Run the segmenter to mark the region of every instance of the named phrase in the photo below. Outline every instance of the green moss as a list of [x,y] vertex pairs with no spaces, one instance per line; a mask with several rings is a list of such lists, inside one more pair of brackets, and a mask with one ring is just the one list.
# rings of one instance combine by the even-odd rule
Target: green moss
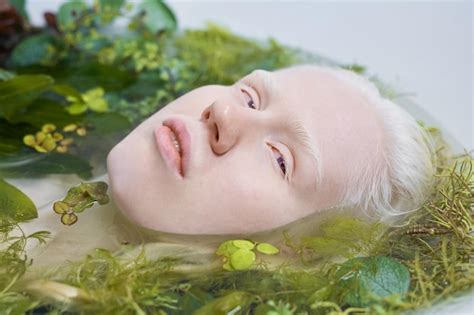
[[[427,306],[474,286],[473,241],[473,155],[454,157],[447,154],[438,130],[422,125],[436,140],[437,150],[433,160],[438,164],[435,189],[429,200],[402,227],[389,227],[339,215],[324,222],[319,230],[302,237],[283,236],[286,248],[275,248],[271,244],[229,239],[206,255],[193,247],[180,256],[171,255],[154,258],[146,246],[135,255],[137,248],[124,246],[117,254],[99,248],[77,263],[67,265],[53,275],[40,275],[37,282],[23,281],[23,276],[32,263],[26,254],[27,245],[34,239],[44,243],[47,232],[41,231],[28,236],[24,234],[15,215],[7,217],[0,215],[0,311],[4,314],[22,314],[31,311],[53,314],[218,314],[233,313],[267,315],[286,314],[348,314],[353,313],[388,314]],[[168,24],[151,25],[152,20],[135,15],[130,26],[134,31],[128,36],[111,37],[100,28],[121,14],[123,1],[106,10],[107,1],[98,1],[91,7],[81,4],[73,15],[74,6],[67,4],[60,10],[59,25],[64,32],[51,34],[43,29],[37,39],[26,41],[13,52],[12,68],[19,56],[38,47],[42,53],[29,56],[26,62],[16,64],[30,68],[11,69],[23,79],[22,73],[47,73],[51,76],[44,89],[31,91],[31,77],[20,85],[23,92],[9,99],[11,112],[4,113],[0,132],[3,142],[22,145],[22,138],[12,136],[18,125],[9,120],[17,110],[23,118],[25,132],[20,133],[21,137],[33,131],[43,116],[62,127],[71,123],[92,125],[91,132],[109,134],[118,124],[123,132],[130,126],[118,112],[137,124],[175,98],[197,87],[208,84],[231,84],[255,69],[272,70],[303,62],[338,65],[328,59],[286,47],[273,40],[260,41],[244,38],[211,23],[205,29],[174,32],[176,22],[164,4],[148,7],[154,14],[168,14]],[[73,156],[60,154],[10,172],[51,174],[69,168],[90,177],[90,166]],[[42,99],[34,115],[25,120],[29,112],[21,112],[52,84],[54,78],[53,92],[66,97],[72,91],[81,91],[72,103],[79,104],[79,112],[85,111],[77,122],[65,109],[70,105],[66,98],[54,98],[54,106],[45,106],[53,100]],[[371,77],[385,97],[394,98],[401,96],[375,77]],[[79,213],[97,199],[90,190],[84,203],[74,202]],[[362,65],[341,65],[357,73],[368,73]],[[55,210],[62,215],[72,205],[58,203]],[[0,80],[4,81],[14,78],[10,72],[0,70]],[[109,109],[107,115],[90,112],[87,108],[100,112]],[[391,283],[387,288],[380,284],[386,280]],[[66,223],[74,222],[74,217],[66,217]],[[222,256],[227,259],[222,270]],[[92,151],[83,140],[80,144]],[[13,212],[10,206],[3,214]]]

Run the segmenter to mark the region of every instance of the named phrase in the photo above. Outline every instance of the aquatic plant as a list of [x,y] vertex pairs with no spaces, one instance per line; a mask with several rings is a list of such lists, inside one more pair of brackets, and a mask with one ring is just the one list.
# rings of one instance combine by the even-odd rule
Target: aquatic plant
[[[0,311],[5,314],[43,313],[56,314],[267,314],[387,314],[426,307],[474,287],[473,236],[474,160],[471,154],[452,157],[444,149],[444,144],[437,130],[424,126],[438,140],[436,181],[431,198],[401,226],[391,227],[347,217],[332,217],[313,233],[299,237],[283,233],[284,245],[277,248],[265,243],[231,239],[211,249],[164,244],[124,245],[117,253],[98,248],[76,263],[66,264],[53,274],[24,277],[33,264],[26,251],[33,241],[45,242],[49,232],[40,231],[26,236],[21,227],[22,222],[36,219],[36,207],[27,196],[4,180],[0,181]],[[272,69],[310,59],[321,62],[317,56],[309,56],[271,40],[263,43],[241,37],[213,24],[202,30],[177,31],[177,22],[171,10],[161,1],[144,1],[135,13],[122,1],[96,0],[92,6],[79,1],[65,3],[56,14],[47,14],[48,27],[40,29],[29,26],[22,1],[13,2],[17,10],[12,12],[18,25],[14,32],[0,34],[11,39],[12,47],[2,45],[0,81],[0,177],[14,177],[75,173],[84,178],[93,177],[93,160],[104,161],[104,155],[114,143],[107,139],[119,137],[169,101],[198,86],[210,83],[229,84],[255,68]],[[54,210],[63,217],[66,224],[75,223],[75,215],[95,202],[106,203],[105,187],[98,185],[99,195],[88,186],[73,187],[65,198],[55,204]],[[107,27],[117,17],[128,17],[130,33],[125,36],[108,34]],[[360,65],[342,65],[353,71],[365,73],[366,69]],[[398,94],[386,87],[384,94],[395,98]],[[76,134],[73,143],[62,144]],[[68,152],[58,152],[59,146],[65,146]],[[49,134],[54,142],[43,143]],[[237,61],[246,67],[236,67]]]
[[[326,222],[320,232],[297,239],[286,238],[291,255],[281,256],[279,260],[267,260],[266,255],[260,257],[266,263],[222,270],[221,256],[191,248],[183,255],[173,255],[174,250],[166,250],[170,253],[153,258],[153,249],[145,247],[138,251],[131,245],[126,245],[115,254],[100,248],[77,263],[64,266],[60,271],[37,282],[21,282],[21,276],[30,264],[25,257],[24,245],[31,237],[20,236],[22,246],[9,246],[0,253],[2,266],[17,266],[4,275],[0,307],[12,313],[17,309],[47,312],[66,312],[94,314],[120,314],[135,313],[180,314],[185,313],[208,314],[235,313],[274,314],[280,312],[291,314],[332,314],[371,313],[386,314],[428,306],[474,287],[474,264],[472,260],[473,238],[472,234],[473,170],[474,159],[469,155],[454,157],[449,164],[439,168],[433,195],[404,226],[381,228],[380,224],[372,224],[348,217],[337,217]],[[230,245],[249,251],[256,248],[255,243],[247,240],[229,240],[216,249],[218,254],[229,254],[226,248]],[[19,228],[18,221],[2,221],[3,240],[13,240],[10,235]],[[348,246],[340,246],[332,241],[343,242],[346,236],[337,233],[347,228],[357,242]],[[332,252],[318,252],[326,247],[325,240],[335,248]],[[290,258],[294,255],[302,259],[300,266]]]

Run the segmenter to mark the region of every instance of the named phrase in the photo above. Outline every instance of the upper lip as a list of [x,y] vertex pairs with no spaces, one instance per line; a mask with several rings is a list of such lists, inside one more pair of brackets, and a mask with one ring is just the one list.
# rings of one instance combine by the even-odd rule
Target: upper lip
[[166,119],[163,123],[163,125],[171,129],[176,136],[178,142],[181,149],[181,164],[183,176],[187,174],[188,170],[191,153],[191,139],[190,134],[187,128],[185,123],[181,119],[175,118]]

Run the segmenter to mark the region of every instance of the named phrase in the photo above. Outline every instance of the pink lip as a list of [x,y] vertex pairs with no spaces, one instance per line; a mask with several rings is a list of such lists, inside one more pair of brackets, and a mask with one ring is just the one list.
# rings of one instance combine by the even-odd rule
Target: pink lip
[[[179,119],[174,118],[165,120],[162,125],[155,129],[155,138],[160,152],[169,168],[173,169],[177,175],[182,178],[188,173],[188,171],[190,156],[191,138],[184,122]],[[171,131],[175,134],[181,149],[181,156],[179,155],[171,139]]]

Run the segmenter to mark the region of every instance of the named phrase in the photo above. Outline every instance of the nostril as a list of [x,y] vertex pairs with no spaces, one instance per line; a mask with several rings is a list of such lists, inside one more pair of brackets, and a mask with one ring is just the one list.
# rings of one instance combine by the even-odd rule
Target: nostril
[[216,131],[216,136],[215,137],[217,142],[219,139],[219,131],[217,127],[217,125],[215,125]]
[[208,110],[204,110],[206,111],[202,112],[201,119],[201,121],[208,120],[210,116],[210,111]]

